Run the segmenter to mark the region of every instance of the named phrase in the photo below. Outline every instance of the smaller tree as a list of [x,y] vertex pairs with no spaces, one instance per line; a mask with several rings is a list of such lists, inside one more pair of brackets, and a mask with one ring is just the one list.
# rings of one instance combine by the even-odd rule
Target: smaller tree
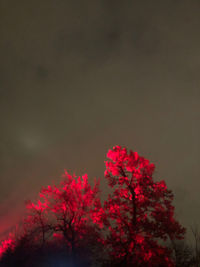
[[25,221],[26,228],[28,228],[30,232],[39,234],[36,239],[42,240],[43,246],[46,241],[46,237],[50,240],[58,241],[59,244],[64,244],[71,258],[75,260],[77,252],[83,256],[92,252],[94,245],[101,241],[100,229],[103,225],[101,218],[103,211],[99,197],[99,181],[95,181],[93,188],[91,186],[88,182],[88,176],[86,175],[77,178],[75,175],[71,176],[68,172],[64,172],[63,179],[59,186],[53,185],[42,189],[39,195],[40,198],[36,204],[29,201],[27,205],[29,213]]

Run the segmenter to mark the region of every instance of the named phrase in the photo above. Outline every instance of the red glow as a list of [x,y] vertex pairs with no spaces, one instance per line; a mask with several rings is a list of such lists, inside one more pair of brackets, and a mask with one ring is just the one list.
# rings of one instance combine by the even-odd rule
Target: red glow
[[[53,241],[60,243],[64,242],[69,251],[73,254],[76,249],[84,245],[90,235],[95,237],[95,242],[101,242],[104,246],[105,250],[109,251],[110,257],[120,263],[125,261],[129,267],[130,266],[139,264],[141,266],[164,266],[169,267],[174,265],[171,259],[171,251],[163,245],[159,245],[159,240],[176,239],[182,239],[186,230],[174,219],[174,207],[172,206],[173,194],[167,187],[164,181],[154,182],[152,177],[155,166],[136,152],[131,151],[128,153],[126,149],[117,146],[107,152],[108,159],[106,163],[105,177],[108,181],[109,186],[113,188],[113,193],[109,195],[102,208],[99,193],[99,181],[95,181],[93,188],[89,183],[87,173],[80,178],[65,172],[62,181],[58,186],[54,185],[45,187],[40,191],[38,200],[35,204],[29,200],[26,204],[28,214],[24,220],[24,236],[31,237],[31,242],[40,246]],[[16,245],[15,238],[10,238],[2,242],[0,250],[0,257],[9,249],[14,250]]]
[[15,246],[15,242],[14,238],[12,238],[11,234],[10,237],[1,242],[0,249],[0,256],[1,258],[3,254],[10,249],[10,250],[14,250]]

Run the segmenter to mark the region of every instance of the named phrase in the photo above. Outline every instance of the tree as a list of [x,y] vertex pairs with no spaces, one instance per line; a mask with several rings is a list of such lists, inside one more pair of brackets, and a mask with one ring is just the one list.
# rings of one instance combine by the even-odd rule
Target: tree
[[192,233],[194,241],[194,259],[195,265],[193,265],[198,267],[200,264],[200,232],[197,225],[193,225],[191,228]]
[[169,246],[172,250],[173,252],[173,256],[174,262],[176,267],[186,267],[197,266],[199,265],[195,265],[195,262],[194,251],[191,245],[189,245],[184,241],[186,240],[171,240]]
[[73,262],[74,262],[77,257],[77,253],[85,257],[89,250],[94,252],[94,243],[100,243],[100,229],[103,224],[99,215],[103,213],[99,196],[99,181],[95,181],[93,189],[88,182],[87,174],[77,178],[75,175],[71,176],[68,172],[64,172],[63,179],[59,186],[54,185],[46,187],[41,190],[37,204],[35,204],[30,201],[26,204],[29,211],[27,218],[25,220],[26,232],[34,233],[36,238],[35,239],[42,243],[43,247],[46,242],[46,236],[49,240],[53,239],[54,243],[63,244]]
[[110,223],[109,228],[109,234],[107,240],[107,244],[109,248],[112,258],[116,261],[116,265],[119,264],[123,266],[173,266],[174,264],[171,258],[171,250],[161,244],[162,241],[180,239],[182,240],[185,230],[174,218],[174,208],[172,205],[173,196],[172,192],[168,190],[164,181],[154,182],[152,176],[155,168],[154,164],[150,164],[148,160],[138,155],[138,153],[131,150],[129,154],[126,149],[116,145],[113,149],[108,151],[107,156],[105,176],[108,181],[109,186],[113,188],[113,193],[109,196],[107,201],[105,201],[104,208],[107,213],[107,218]]

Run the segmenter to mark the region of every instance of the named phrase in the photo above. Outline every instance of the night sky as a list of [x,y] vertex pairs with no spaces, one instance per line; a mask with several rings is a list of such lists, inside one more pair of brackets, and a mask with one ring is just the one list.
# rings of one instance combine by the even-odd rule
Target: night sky
[[65,168],[79,175],[88,172],[91,183],[95,177],[101,177],[102,182],[101,189],[106,190],[103,174],[107,150],[115,145],[121,145],[138,152],[156,165],[155,179],[164,179],[168,187],[174,191],[177,219],[187,227],[200,222],[200,199],[199,195],[200,179],[200,101],[200,0],[137,1],[99,0],[36,0],[32,1],[22,0],[0,0],[0,111],[1,120],[0,143],[0,236],[4,235],[19,219],[23,213],[24,200],[35,196],[41,187],[53,182],[58,183]]

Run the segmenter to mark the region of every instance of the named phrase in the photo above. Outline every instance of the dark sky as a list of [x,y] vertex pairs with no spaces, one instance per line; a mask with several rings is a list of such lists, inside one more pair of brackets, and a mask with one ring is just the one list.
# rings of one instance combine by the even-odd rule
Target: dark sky
[[200,144],[200,108],[199,104],[200,92],[200,0],[137,1],[99,0],[36,0],[32,1],[0,0],[0,114],[1,118],[0,149],[0,233],[4,233],[21,215],[24,200],[36,194],[42,185],[46,185],[52,181],[58,182],[64,168],[78,174],[88,173],[91,180],[95,177],[101,177],[103,183],[104,161],[107,150],[117,144],[132,149],[156,164],[156,179],[164,179],[175,194],[175,202],[177,217],[186,227],[200,221],[200,200],[199,196],[200,162],[199,152]]

